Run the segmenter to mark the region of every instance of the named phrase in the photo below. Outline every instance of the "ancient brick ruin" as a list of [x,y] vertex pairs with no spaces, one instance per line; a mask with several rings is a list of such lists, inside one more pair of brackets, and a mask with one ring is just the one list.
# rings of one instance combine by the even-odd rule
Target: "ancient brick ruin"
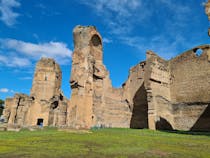
[[[65,98],[60,89],[61,83],[61,71],[59,65],[52,59],[42,58],[37,64],[30,96],[22,94],[17,94],[12,98],[6,99],[6,107],[4,111],[4,117],[8,127],[16,125],[23,127],[34,126],[42,124],[45,126],[52,126],[81,129],[88,129],[92,127],[111,127],[134,128],[164,129],[171,130],[197,130],[206,131],[210,129],[210,45],[204,45],[196,47],[168,61],[161,58],[152,51],[147,51],[146,61],[141,62],[130,69],[128,80],[118,89],[112,87],[111,81],[109,77],[109,73],[103,63],[103,52],[102,39],[95,27],[89,26],[85,27],[81,26],[77,26],[73,32],[75,49],[72,58],[72,66],[70,84],[72,90],[72,94],[70,100]],[[206,13],[210,16],[210,0],[206,6]],[[198,54],[197,51],[202,51],[202,54]]]
[[34,76],[33,83],[30,96],[23,94],[17,94],[12,98],[7,98],[5,102],[4,118],[7,123],[9,127],[16,126],[25,127],[39,125],[44,125],[61,126],[66,124],[66,116],[68,101],[63,95],[60,89],[61,81],[62,74],[59,66],[53,59],[43,58],[37,63]]

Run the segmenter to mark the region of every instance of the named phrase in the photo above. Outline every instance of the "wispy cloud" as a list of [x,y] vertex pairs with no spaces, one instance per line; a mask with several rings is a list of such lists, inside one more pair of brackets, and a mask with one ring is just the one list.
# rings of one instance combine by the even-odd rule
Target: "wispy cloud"
[[205,6],[208,0],[206,0],[200,3],[202,4],[200,5]]
[[36,4],[36,7],[42,9],[46,9],[47,8],[44,4],[40,3]]
[[31,63],[29,59],[23,58],[18,57],[10,55],[11,56],[1,55],[0,53],[0,63],[9,67],[25,67],[31,65]]
[[19,18],[19,13],[16,12],[12,9],[20,7],[21,4],[16,0],[0,0],[0,14],[1,12],[0,20],[6,24],[6,25],[11,27],[12,26],[16,23],[16,20],[18,16]]
[[113,42],[111,39],[107,38],[103,38],[103,43],[108,43],[106,44],[111,43]]
[[39,41],[39,36],[35,33],[33,33],[33,37],[38,41]]
[[15,93],[14,90],[11,90],[7,88],[0,88],[0,93]]
[[0,39],[0,48],[5,51],[12,52],[16,52],[16,54],[19,54],[24,57],[24,59],[20,59],[16,57],[15,57],[11,60],[11,57],[0,56],[0,62],[7,63],[7,65],[10,65],[10,61],[15,61],[16,61],[16,65],[19,65],[24,64],[21,66],[25,66],[30,65],[30,60],[37,60],[42,57],[48,57],[56,59],[60,64],[64,64],[69,63],[71,57],[72,51],[68,48],[66,44],[62,42],[56,42],[52,41],[44,43],[39,43],[37,44],[29,42],[26,42],[14,39]]
[[61,15],[61,13],[57,11],[53,8],[52,8],[49,3],[47,6],[42,3],[39,3],[34,6],[39,9],[41,14],[44,16],[56,16]]
[[31,80],[33,78],[31,77],[22,77],[18,79],[22,80]]
[[[158,35],[160,36],[155,36],[149,40],[141,37],[121,37],[121,39],[120,39],[123,43],[135,48],[137,48],[140,52],[144,52],[148,50],[151,50],[157,53],[163,58],[168,60],[177,55],[178,52],[181,53],[179,49],[184,47],[188,49],[192,46],[190,45],[196,45],[196,43],[192,43],[192,41],[186,39],[179,35],[176,35],[173,40],[170,40],[163,35]],[[141,55],[140,53],[139,55]]]
[[[142,53],[149,49],[156,51],[160,55],[168,59],[176,55],[182,51],[180,48],[188,48],[188,46],[194,47],[191,45],[198,43],[198,41],[202,41],[202,36],[197,36],[198,33],[205,33],[200,31],[202,29],[199,24],[194,22],[201,20],[197,18],[197,12],[193,9],[195,1],[193,0],[186,1],[168,0],[153,0],[152,2],[149,0],[84,0],[80,0],[79,2],[89,7],[95,14],[99,16],[104,24],[113,36],[112,37],[113,39],[117,39],[117,41],[138,49]],[[197,2],[199,6],[201,2]],[[189,25],[194,26],[189,28]]]
[[5,88],[1,88],[0,91],[2,93],[8,93],[9,91],[9,89]]
[[81,0],[79,2],[90,7],[91,8],[96,12],[98,16],[102,16],[104,21],[108,26],[112,34],[116,34],[116,35],[130,32],[133,28],[133,24],[137,21],[141,20],[147,17],[150,13],[150,11],[144,10],[145,11],[140,13],[142,14],[138,14],[138,10],[144,7],[145,7],[146,3],[145,4],[143,0],[90,0]]

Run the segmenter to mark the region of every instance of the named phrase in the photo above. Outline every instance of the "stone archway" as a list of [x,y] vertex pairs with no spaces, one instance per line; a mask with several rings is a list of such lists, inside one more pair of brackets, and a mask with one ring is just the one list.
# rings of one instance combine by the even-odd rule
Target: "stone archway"
[[91,45],[92,45],[96,47],[103,45],[102,44],[100,37],[96,34],[94,34],[91,39]]
[[143,83],[142,86],[139,88],[134,96],[133,101],[133,107],[132,116],[130,124],[130,128],[140,129],[144,128],[148,128],[148,105],[146,89],[145,88]]

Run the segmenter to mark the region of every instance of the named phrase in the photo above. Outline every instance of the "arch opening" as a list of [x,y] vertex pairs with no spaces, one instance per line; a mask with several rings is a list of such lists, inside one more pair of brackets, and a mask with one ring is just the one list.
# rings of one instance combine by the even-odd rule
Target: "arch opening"
[[133,104],[132,117],[130,123],[130,128],[139,129],[148,128],[148,108],[147,93],[144,84],[144,82],[141,87],[138,90],[135,95],[133,99]]
[[199,48],[195,50],[194,51],[196,55],[197,57],[198,55],[198,57],[202,55],[203,51],[203,50]]
[[103,45],[102,44],[100,37],[96,34],[92,36],[91,40],[91,44],[96,47]]

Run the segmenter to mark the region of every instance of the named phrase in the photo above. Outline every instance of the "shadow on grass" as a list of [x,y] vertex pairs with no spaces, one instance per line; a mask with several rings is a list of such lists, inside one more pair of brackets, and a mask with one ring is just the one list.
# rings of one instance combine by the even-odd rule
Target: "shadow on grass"
[[160,130],[158,131],[169,133],[180,134],[189,135],[193,135],[206,136],[210,136],[210,131],[185,131],[171,130]]

